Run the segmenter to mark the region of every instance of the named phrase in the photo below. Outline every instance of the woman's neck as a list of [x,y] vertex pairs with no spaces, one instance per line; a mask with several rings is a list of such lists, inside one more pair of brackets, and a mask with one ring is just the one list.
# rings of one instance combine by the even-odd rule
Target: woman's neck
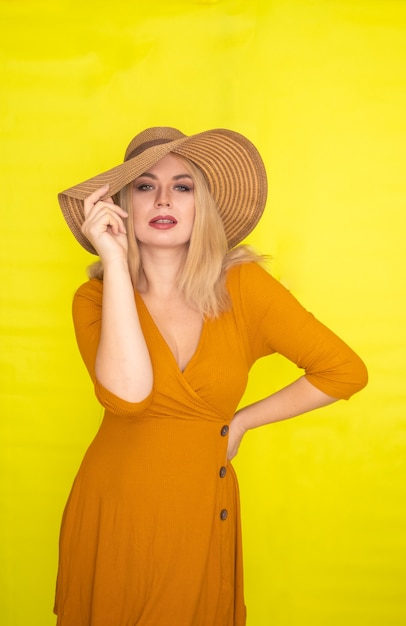
[[143,294],[148,294],[165,299],[179,293],[177,285],[177,280],[185,262],[186,255],[184,250],[162,250],[164,249],[154,250],[149,249],[145,250],[140,250],[141,264],[141,270],[137,286],[138,291]]

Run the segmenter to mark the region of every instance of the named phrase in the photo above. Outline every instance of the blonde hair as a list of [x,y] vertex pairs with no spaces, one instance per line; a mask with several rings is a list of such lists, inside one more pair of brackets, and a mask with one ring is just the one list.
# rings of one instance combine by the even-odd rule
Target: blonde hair
[[[229,251],[223,223],[202,172],[193,162],[176,154],[191,175],[194,183],[195,217],[192,233],[185,262],[178,278],[179,291],[190,305],[198,309],[203,316],[214,318],[230,307],[230,301],[226,286],[226,275],[229,269],[235,265],[252,261],[261,262],[266,258],[258,254],[245,245],[241,245]],[[128,242],[128,263],[133,285],[137,285],[142,266],[138,247],[134,232],[133,215],[131,200],[132,182],[114,196],[115,202],[128,212],[127,224]],[[103,275],[102,263],[99,261],[90,266],[88,273],[89,277],[102,279]]]

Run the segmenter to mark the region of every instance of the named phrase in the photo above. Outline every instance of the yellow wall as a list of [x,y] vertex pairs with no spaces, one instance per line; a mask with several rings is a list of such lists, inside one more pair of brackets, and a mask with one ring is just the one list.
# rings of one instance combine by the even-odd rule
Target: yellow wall
[[[92,258],[79,248],[63,221],[55,198],[58,191],[120,161],[129,139],[140,130],[150,125],[173,125],[188,133],[216,127],[229,127],[248,135],[261,150],[269,173],[270,193],[267,214],[249,242],[274,256],[272,271],[309,308],[361,353],[370,370],[370,386],[357,397],[299,419],[249,433],[236,460],[242,495],[248,626],[400,626],[406,624],[405,364],[405,132],[406,2],[399,0],[156,0],[151,3],[103,0],[96,3],[73,1],[0,1],[1,41],[1,231],[0,256],[1,313],[0,622],[6,626],[47,626],[53,624],[52,608],[60,516],[80,460],[102,417],[74,343],[69,308],[74,288],[85,279],[85,267]],[[255,399],[297,376],[296,368],[276,357],[257,364],[245,399]]]

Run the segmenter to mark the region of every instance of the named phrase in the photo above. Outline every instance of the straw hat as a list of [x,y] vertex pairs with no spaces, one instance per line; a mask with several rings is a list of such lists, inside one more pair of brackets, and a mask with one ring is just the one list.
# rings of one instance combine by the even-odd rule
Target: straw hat
[[203,172],[222,219],[230,249],[240,242],[254,229],[262,214],[265,206],[267,193],[267,179],[263,162],[255,146],[241,134],[227,129],[215,129],[188,136],[176,129],[167,127],[153,127],[140,132],[131,142],[126,150],[124,162],[101,174],[66,190],[58,195],[59,204],[69,227],[80,244],[89,252],[97,254],[90,242],[80,230],[84,219],[83,199],[108,182],[110,186],[108,196],[113,195],[133,180],[145,172],[167,154],[171,152],[187,158],[196,164]]

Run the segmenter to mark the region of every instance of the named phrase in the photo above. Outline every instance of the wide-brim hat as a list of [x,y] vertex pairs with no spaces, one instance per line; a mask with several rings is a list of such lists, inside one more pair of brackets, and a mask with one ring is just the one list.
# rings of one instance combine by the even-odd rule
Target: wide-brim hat
[[130,143],[126,151],[124,162],[111,169],[72,187],[58,194],[59,203],[66,221],[77,240],[87,251],[97,254],[93,246],[80,230],[84,220],[83,202],[86,197],[105,184],[109,184],[108,196],[114,195],[133,180],[145,172],[170,152],[185,157],[196,164],[202,170],[223,222],[228,243],[230,248],[241,242],[256,226],[264,210],[267,196],[267,179],[264,164],[258,151],[248,139],[239,133],[225,129],[215,129],[188,136],[176,129],[167,127],[153,127],[140,132]]

